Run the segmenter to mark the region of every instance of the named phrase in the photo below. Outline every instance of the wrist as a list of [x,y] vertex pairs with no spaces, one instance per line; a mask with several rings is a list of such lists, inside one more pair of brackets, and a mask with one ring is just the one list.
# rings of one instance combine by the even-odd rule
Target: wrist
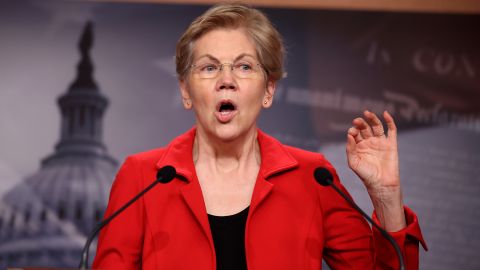
[[392,189],[386,189],[371,191],[369,189],[369,194],[377,217],[381,227],[383,227],[386,231],[393,232],[398,231],[406,227],[406,223],[404,211],[404,206],[403,202],[402,195],[400,188],[396,188]]
[[391,187],[383,187],[367,188],[368,194],[372,201],[372,203],[386,204],[388,206],[394,206],[402,203],[403,200],[402,193],[400,186],[393,186]]

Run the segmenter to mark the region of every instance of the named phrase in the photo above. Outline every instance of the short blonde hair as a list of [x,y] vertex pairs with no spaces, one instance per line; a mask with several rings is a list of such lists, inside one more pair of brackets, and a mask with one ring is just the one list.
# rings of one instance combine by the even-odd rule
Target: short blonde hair
[[281,35],[275,28],[265,14],[258,10],[241,3],[221,3],[212,7],[192,22],[183,34],[177,43],[176,48],[176,69],[177,75],[180,80],[184,80],[193,62],[193,50],[195,41],[208,32],[215,29],[224,28],[233,29],[244,28],[255,44],[257,56],[267,75],[267,79],[276,81],[282,78],[284,73],[283,64],[285,51]]

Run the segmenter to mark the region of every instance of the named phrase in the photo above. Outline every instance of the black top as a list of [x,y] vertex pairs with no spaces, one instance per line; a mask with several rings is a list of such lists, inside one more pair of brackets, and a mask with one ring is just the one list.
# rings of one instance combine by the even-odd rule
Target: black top
[[245,250],[245,229],[249,208],[248,206],[247,208],[236,214],[228,216],[214,216],[209,214],[208,217],[214,243],[216,255],[217,270],[247,270]]

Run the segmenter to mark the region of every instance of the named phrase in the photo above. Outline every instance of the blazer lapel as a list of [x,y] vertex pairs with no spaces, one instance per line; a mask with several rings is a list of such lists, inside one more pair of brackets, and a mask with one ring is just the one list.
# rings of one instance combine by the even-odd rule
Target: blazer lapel
[[267,135],[260,130],[259,129],[257,138],[259,143],[261,155],[261,164],[259,173],[257,178],[252,196],[249,215],[254,213],[259,206],[268,196],[274,188],[274,181],[272,182],[274,175],[296,168],[298,165],[298,161],[291,156],[284,148],[282,144],[274,138]]
[[211,234],[210,227],[201,188],[196,175],[192,154],[193,144],[196,130],[193,127],[190,131],[178,137],[170,143],[164,156],[160,158],[157,164],[157,168],[160,168],[166,165],[170,165],[176,168],[177,172],[177,177],[176,181],[180,180],[186,182],[180,189],[183,198],[190,210],[196,220],[209,240],[210,244],[213,250],[213,240]]
[[273,184],[267,181],[262,177],[261,178],[260,173],[256,181],[250,205],[250,209],[249,213],[253,213],[262,201],[264,201],[273,188],[274,186]]
[[191,182],[181,188],[181,192],[184,199],[187,204],[201,227],[203,231],[209,240],[213,249],[213,239],[211,233],[210,227],[207,214],[203,197],[199,183],[196,180],[195,182]]
[[[196,175],[192,155],[193,144],[196,130],[194,128],[177,138],[169,144],[165,153],[159,160],[157,164],[157,169],[167,165],[175,166],[179,180],[186,182],[180,189],[183,199],[207,237],[213,250],[214,248],[210,227],[201,188]],[[267,198],[274,188],[274,184],[270,180],[275,175],[294,168],[298,166],[298,162],[288,153],[282,144],[275,139],[258,130],[258,140],[260,147],[262,160],[252,196],[250,207],[249,216],[254,213],[261,204]]]

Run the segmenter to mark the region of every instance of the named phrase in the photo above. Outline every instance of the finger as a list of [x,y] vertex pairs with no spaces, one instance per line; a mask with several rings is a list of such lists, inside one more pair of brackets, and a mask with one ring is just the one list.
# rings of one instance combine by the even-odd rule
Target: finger
[[357,128],[353,127],[350,127],[348,131],[348,135],[349,135],[353,138],[355,143],[359,143],[360,142],[364,139],[360,132]]
[[387,125],[388,131],[388,137],[392,139],[396,140],[397,136],[397,128],[395,122],[393,118],[388,112],[389,111],[384,111],[383,116]]
[[365,111],[364,114],[368,123],[370,126],[372,130],[373,134],[373,136],[380,137],[384,135],[386,135],[385,134],[382,122],[380,120],[375,113],[369,111]]
[[350,167],[354,164],[354,161],[357,153],[356,150],[356,140],[354,136],[353,137],[350,133],[348,134],[347,135],[347,141],[346,148],[347,160]]
[[369,124],[362,118],[357,118],[353,120],[353,124],[355,128],[357,128],[364,139],[365,139],[369,138],[373,136],[372,130]]

